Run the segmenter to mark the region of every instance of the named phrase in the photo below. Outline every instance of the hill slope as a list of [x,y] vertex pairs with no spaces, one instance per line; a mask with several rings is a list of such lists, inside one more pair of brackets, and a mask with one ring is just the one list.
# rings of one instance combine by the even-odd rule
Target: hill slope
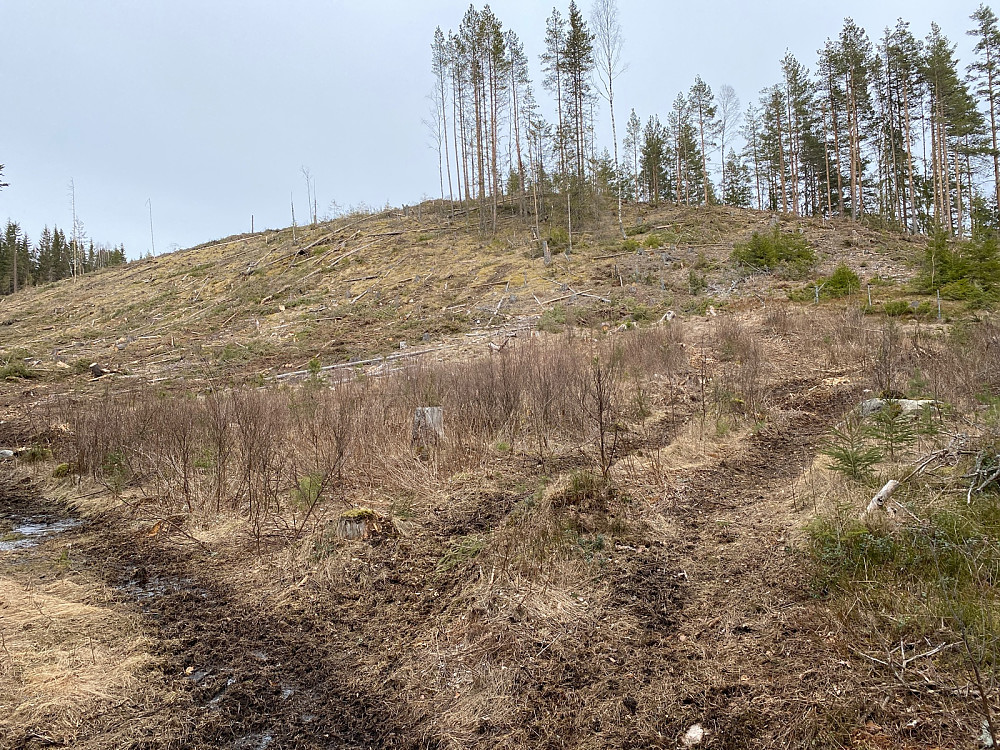
[[[412,347],[431,348],[465,342],[471,333],[532,325],[549,310],[548,324],[556,328],[566,316],[591,323],[657,319],[670,308],[680,313],[756,297],[784,297],[788,288],[802,286],[762,277],[741,283],[728,258],[734,244],[775,221],[770,214],[724,208],[663,207],[627,217],[636,234],[624,245],[611,220],[574,237],[572,253],[553,246],[553,261],[547,265],[528,225],[509,217],[495,238],[484,238],[462,219],[450,221],[425,205],[419,215],[416,209],[341,219],[317,226],[236,236],[72,280],[30,289],[0,300],[0,331],[4,332],[1,352],[28,358],[38,372],[68,375],[59,361],[81,369],[92,362],[147,379],[200,378],[222,375],[279,374],[302,369],[315,357],[324,366],[398,351],[402,340]],[[853,266],[863,278],[902,279],[909,275],[907,260],[919,246],[903,235],[879,235],[852,223],[784,219],[781,229],[800,229],[819,252],[819,273],[828,273],[841,261]]]
[[[945,337],[946,326],[863,315],[867,296],[795,306],[807,281],[738,274],[729,261],[733,246],[774,220],[757,212],[666,207],[628,218],[635,233],[623,243],[610,217],[545,263],[525,226],[511,218],[491,241],[424,208],[424,216],[394,212],[213,243],[87,278],[22,293],[0,303],[7,356],[38,373],[1,382],[0,444],[27,448],[0,464],[0,591],[17,606],[0,610],[0,704],[0,747],[216,747],[579,748],[967,747],[976,744],[985,714],[968,675],[971,662],[996,675],[995,487],[998,407],[983,394],[1000,395],[1000,338],[988,322]],[[869,232],[852,223],[784,220],[782,230],[799,229],[817,251],[820,276],[845,263],[874,285],[873,303],[901,294],[921,241]],[[915,421],[860,423],[856,407],[867,388],[948,403]],[[874,491],[891,476],[908,482],[874,519],[863,513]],[[834,445],[874,462],[852,474],[827,456]],[[319,368],[343,365],[360,358],[337,387],[324,387]],[[940,551],[958,572],[943,585],[930,557]],[[413,368],[377,358],[423,352]],[[92,381],[90,361],[120,372]]]

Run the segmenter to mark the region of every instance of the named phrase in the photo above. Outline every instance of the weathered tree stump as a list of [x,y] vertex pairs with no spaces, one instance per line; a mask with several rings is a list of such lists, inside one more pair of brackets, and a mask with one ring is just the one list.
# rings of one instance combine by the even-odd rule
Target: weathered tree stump
[[336,532],[338,537],[349,540],[367,539],[373,536],[380,536],[384,534],[387,525],[375,511],[367,508],[357,508],[343,512],[337,521]]
[[418,407],[415,411],[413,421],[411,443],[421,457],[427,457],[432,449],[445,437],[444,414],[442,407]]

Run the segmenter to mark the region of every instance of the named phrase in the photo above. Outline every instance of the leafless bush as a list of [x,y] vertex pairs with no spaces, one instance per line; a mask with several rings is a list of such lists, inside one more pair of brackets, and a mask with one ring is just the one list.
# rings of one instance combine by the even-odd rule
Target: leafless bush
[[214,391],[207,395],[204,402],[205,412],[205,430],[206,448],[212,460],[211,467],[212,489],[211,496],[216,514],[221,511],[223,499],[229,497],[229,469],[234,453],[232,426],[233,418],[233,403],[231,397],[226,392]]
[[898,398],[904,395],[904,390],[902,380],[904,372],[903,359],[904,338],[897,323],[888,318],[881,324],[873,346],[869,348],[868,370],[871,378],[874,391],[881,396],[888,398]]
[[1000,395],[1000,324],[993,320],[987,320],[956,331],[949,341],[949,346],[954,362],[954,375],[959,381],[965,396]]
[[579,364],[580,352],[564,338],[552,342],[538,343],[521,350],[527,361],[525,402],[526,408],[525,422],[539,459],[544,461],[552,444],[561,434],[568,432],[580,433],[583,425],[577,402],[573,395],[580,387],[574,382],[579,376]]
[[795,319],[787,304],[777,303],[770,303],[765,311],[763,318],[763,327],[774,335],[781,336],[789,335],[795,329]]
[[256,538],[260,539],[268,513],[280,511],[280,500],[285,459],[281,447],[287,413],[281,407],[280,396],[252,389],[232,391],[236,443],[240,460],[240,469],[234,501],[235,506],[244,508]]
[[[94,401],[65,401],[60,406],[60,417],[70,424],[74,465],[118,489],[134,484],[166,510],[179,509],[192,513],[233,513],[245,518],[258,543],[271,532],[300,537],[323,501],[356,493],[407,494],[439,472],[474,469],[498,442],[528,444],[542,459],[558,443],[592,447],[591,456],[606,482],[631,422],[646,416],[635,407],[636,395],[654,375],[669,375],[685,362],[679,328],[627,332],[599,341],[565,338],[513,342],[502,352],[472,362],[424,364],[385,378],[362,378],[327,388],[312,381],[294,389],[266,389],[238,386],[202,394],[163,395],[143,388],[117,394],[110,390]],[[448,435],[435,461],[422,460],[408,440],[415,407],[444,407]]]

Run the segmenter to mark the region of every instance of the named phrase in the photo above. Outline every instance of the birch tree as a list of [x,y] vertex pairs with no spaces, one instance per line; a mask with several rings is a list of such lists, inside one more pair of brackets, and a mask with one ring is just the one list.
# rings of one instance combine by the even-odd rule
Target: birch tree
[[619,229],[624,240],[625,234],[622,217],[622,181],[620,177],[619,159],[614,106],[614,82],[628,67],[620,58],[623,44],[622,32],[618,17],[617,0],[595,0],[591,15],[596,43],[596,68],[598,75],[600,92],[608,102],[609,106],[613,145],[614,169],[618,185],[617,196],[617,213]]

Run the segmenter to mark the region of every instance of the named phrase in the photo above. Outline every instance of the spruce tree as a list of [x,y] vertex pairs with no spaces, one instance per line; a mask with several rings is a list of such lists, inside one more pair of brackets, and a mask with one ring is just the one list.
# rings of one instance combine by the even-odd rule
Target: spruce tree
[[741,157],[736,153],[734,149],[730,149],[726,158],[722,189],[723,195],[723,202],[727,205],[742,208],[750,208],[753,200],[753,191],[750,170]]

